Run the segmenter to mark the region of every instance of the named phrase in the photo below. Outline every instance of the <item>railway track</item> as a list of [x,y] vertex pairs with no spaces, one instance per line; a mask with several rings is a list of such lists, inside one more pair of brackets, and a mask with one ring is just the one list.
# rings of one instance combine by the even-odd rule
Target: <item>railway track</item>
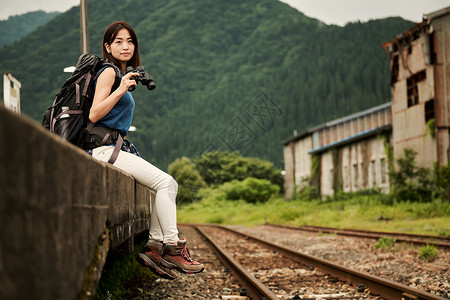
[[393,232],[370,231],[368,230],[344,229],[334,228],[329,227],[311,226],[305,226],[297,227],[291,226],[270,224],[266,224],[266,226],[269,226],[281,228],[285,228],[303,231],[319,233],[327,233],[354,237],[375,239],[379,239],[383,237],[395,238],[396,241],[418,245],[432,245],[441,248],[446,249],[450,249],[450,237],[446,236],[436,236],[428,235],[412,234]]
[[444,299],[435,295],[362,272],[354,270],[274,244],[256,237],[236,231],[230,228],[216,225],[183,225],[195,228],[211,246],[220,259],[232,272],[241,284],[241,296],[247,299],[380,299]]

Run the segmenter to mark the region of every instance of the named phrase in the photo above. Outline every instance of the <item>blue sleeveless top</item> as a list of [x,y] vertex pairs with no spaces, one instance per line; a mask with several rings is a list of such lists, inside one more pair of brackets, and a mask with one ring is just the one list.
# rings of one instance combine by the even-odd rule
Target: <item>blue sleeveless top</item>
[[[127,134],[132,122],[135,105],[135,102],[131,92],[127,91],[119,100],[107,115],[106,115],[95,124],[95,126],[102,127],[107,127],[119,131],[122,135],[127,135]],[[94,94],[98,77],[103,71],[106,67],[105,67],[98,72],[98,73],[94,83]]]

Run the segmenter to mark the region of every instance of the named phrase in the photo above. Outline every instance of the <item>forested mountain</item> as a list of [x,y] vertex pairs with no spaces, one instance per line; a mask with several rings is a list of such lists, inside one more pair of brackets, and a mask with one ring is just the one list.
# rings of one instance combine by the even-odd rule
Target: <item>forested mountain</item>
[[21,38],[23,36],[33,31],[40,26],[46,23],[52,19],[57,15],[61,13],[57,12],[53,12],[49,13],[42,11],[36,11],[20,15],[12,16],[5,20],[0,21],[0,48],[6,45],[9,45]]
[[[282,141],[292,137],[293,130],[300,132],[326,121],[390,101],[389,70],[389,59],[380,44],[415,25],[400,18],[392,18],[349,24],[344,27],[330,26],[308,17],[287,5],[276,0],[231,0],[227,1],[199,0],[172,1],[162,0],[137,1],[97,0],[88,2],[90,46],[92,53],[101,54],[101,43],[104,30],[114,20],[125,20],[133,26],[139,38],[139,47],[144,66],[154,77],[157,88],[151,92],[140,85],[133,93],[136,100],[135,125],[139,130],[130,134],[130,139],[137,145],[144,157],[165,169],[170,162],[181,156],[193,157],[206,150],[240,150],[245,156],[254,156],[274,162],[278,167],[282,166]],[[75,64],[79,55],[79,9],[74,7],[13,45],[0,49],[0,71],[11,73],[22,81],[22,111],[40,122],[43,111],[51,104],[55,94],[68,75],[62,72],[64,67]]]

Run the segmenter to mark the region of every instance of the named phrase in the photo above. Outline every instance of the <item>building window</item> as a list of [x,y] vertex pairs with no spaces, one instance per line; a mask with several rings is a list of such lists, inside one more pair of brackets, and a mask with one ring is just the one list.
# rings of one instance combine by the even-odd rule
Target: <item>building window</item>
[[353,186],[356,188],[358,185],[358,166],[357,164],[353,164]]
[[418,104],[419,102],[419,98],[418,87],[417,83],[421,81],[426,79],[426,74],[425,70],[422,71],[417,73],[407,79],[407,95],[408,107],[410,107]]
[[380,162],[381,166],[381,182],[384,183],[386,182],[386,175],[387,177],[386,170],[386,163],[385,158],[381,158]]
[[[391,75],[391,85],[393,85],[396,81],[397,83],[399,72],[399,56],[398,54],[394,55],[394,56],[392,60]],[[394,44],[394,53],[398,51],[398,47]]]
[[425,122],[427,122],[430,120],[435,118],[435,112],[434,99],[425,102]]
[[435,49],[434,43],[435,39],[434,40],[435,34],[435,32],[433,32],[428,35],[429,39],[430,47],[430,64],[434,65],[437,61],[437,55]]

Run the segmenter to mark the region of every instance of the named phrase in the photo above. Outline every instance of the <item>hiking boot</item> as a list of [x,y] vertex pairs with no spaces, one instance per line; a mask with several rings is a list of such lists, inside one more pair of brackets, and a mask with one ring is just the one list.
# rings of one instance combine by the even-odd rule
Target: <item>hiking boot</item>
[[142,265],[151,269],[153,273],[160,277],[172,280],[176,278],[176,274],[171,267],[168,267],[161,265],[163,246],[162,242],[154,241],[149,241],[140,253],[136,257],[137,261]]
[[190,253],[186,245],[186,239],[182,239],[175,244],[165,244],[163,250],[164,251],[162,260],[161,261],[161,265],[171,268],[175,268],[180,271],[186,273],[196,273],[200,272],[204,270],[204,265],[196,261],[191,258]]

